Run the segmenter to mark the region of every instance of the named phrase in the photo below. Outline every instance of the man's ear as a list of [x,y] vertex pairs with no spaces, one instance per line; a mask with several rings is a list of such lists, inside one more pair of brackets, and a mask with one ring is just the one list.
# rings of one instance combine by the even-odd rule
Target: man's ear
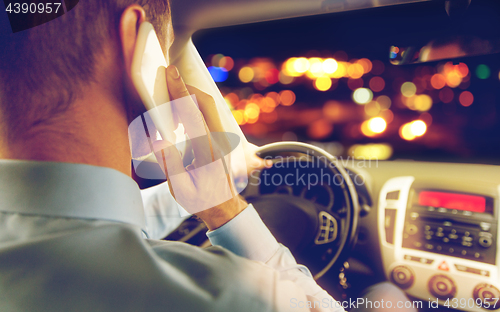
[[120,19],[119,28],[119,32],[125,69],[130,80],[131,78],[131,68],[136,42],[139,28],[140,24],[146,20],[146,15],[144,10],[140,5],[134,4],[127,7],[122,14]]

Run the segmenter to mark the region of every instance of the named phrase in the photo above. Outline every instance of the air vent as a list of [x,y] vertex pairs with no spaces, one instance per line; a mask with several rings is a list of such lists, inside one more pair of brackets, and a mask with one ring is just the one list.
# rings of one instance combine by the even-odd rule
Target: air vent
[[399,198],[400,191],[398,190],[396,191],[388,192],[386,196],[386,199],[391,200],[398,200]]

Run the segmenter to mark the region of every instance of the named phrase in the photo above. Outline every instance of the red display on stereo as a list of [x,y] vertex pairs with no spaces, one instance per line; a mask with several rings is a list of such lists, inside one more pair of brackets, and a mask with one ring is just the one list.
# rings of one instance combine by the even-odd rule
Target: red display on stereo
[[440,207],[450,209],[454,209],[458,210],[476,212],[480,213],[484,213],[486,209],[486,198],[481,196],[462,194],[442,192],[430,191],[421,191],[419,194],[419,205],[424,206],[430,206],[438,208]]

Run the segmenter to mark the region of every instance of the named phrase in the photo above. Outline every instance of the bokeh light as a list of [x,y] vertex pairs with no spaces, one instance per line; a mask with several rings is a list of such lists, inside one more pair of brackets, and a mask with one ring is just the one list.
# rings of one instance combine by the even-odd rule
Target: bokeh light
[[441,74],[434,74],[431,79],[431,84],[434,89],[442,89],[446,84],[446,78]]
[[294,71],[300,74],[302,74],[306,72],[309,69],[310,65],[308,59],[304,57],[300,57],[302,58],[297,58],[293,63],[293,67]]
[[224,68],[228,71],[232,70],[234,66],[234,61],[231,57],[227,56],[223,56],[225,57],[221,58],[218,65],[220,66],[218,67],[222,67]]
[[473,102],[474,101],[474,97],[472,93],[468,91],[464,91],[460,94],[459,99],[459,101],[462,106],[466,107],[470,106]]
[[252,68],[250,67],[244,67],[240,69],[238,76],[241,82],[242,81],[243,83],[247,83],[253,80],[254,76],[254,72]]
[[215,82],[224,82],[228,77],[228,73],[226,69],[224,68],[212,66],[211,66],[207,68],[209,72]]
[[279,93],[281,101],[281,104],[285,106],[290,106],[295,103],[296,98],[295,94],[293,91],[289,90],[284,90]]
[[368,122],[368,127],[370,130],[371,131],[378,134],[384,132],[387,126],[387,124],[385,120],[381,117],[373,117],[375,118],[371,118]]
[[414,140],[415,138],[423,136],[426,132],[427,130],[427,126],[425,122],[421,120],[416,120],[405,124],[400,127],[400,131],[399,132],[402,139],[409,141]]
[[384,95],[383,95],[376,97],[376,100],[379,105],[381,110],[383,111],[389,109],[391,106],[392,101],[391,100],[388,96]]
[[362,77],[364,73],[364,69],[363,66],[357,63],[355,63],[350,65],[349,65],[347,69],[347,72],[350,77],[356,79]]
[[416,87],[414,83],[410,82],[404,82],[401,86],[401,93],[406,97],[410,97],[416,94]]
[[373,94],[371,90],[366,88],[358,88],[353,92],[352,97],[355,102],[362,105],[367,103],[371,101],[373,97]]
[[375,92],[379,92],[383,90],[385,87],[385,82],[383,78],[378,76],[377,76],[370,78],[369,85],[370,89]]
[[330,78],[328,77],[319,77],[314,81],[314,85],[317,90],[322,91],[326,91],[330,89],[332,85],[332,82]]
[[485,79],[489,78],[491,72],[488,66],[484,64],[481,64],[477,66],[476,71],[476,76],[480,79]]
[[333,74],[338,68],[338,64],[336,60],[331,58],[327,58],[329,59],[325,59],[322,64],[322,69],[324,73],[329,74]]
[[352,155],[353,158],[360,160],[387,160],[392,156],[393,152],[391,145],[382,143],[383,144],[375,144],[371,143],[365,145],[357,144],[350,147],[348,151],[348,155]]

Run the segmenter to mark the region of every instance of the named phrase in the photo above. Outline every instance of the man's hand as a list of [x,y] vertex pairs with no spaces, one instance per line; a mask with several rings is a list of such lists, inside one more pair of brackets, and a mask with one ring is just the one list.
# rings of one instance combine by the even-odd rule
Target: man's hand
[[[209,95],[193,87],[185,85],[175,66],[170,66],[166,69],[168,90],[171,96],[173,108],[183,124],[192,144],[195,158],[191,164],[185,168],[179,152],[171,142],[163,141],[155,141],[153,146],[158,162],[166,174],[171,192],[178,203],[189,212],[195,214],[205,222],[210,231],[221,226],[233,218],[249,205],[237,193],[231,177],[230,166],[230,145],[225,135],[223,126],[219,117],[214,99]],[[197,106],[194,99],[198,102]]]

